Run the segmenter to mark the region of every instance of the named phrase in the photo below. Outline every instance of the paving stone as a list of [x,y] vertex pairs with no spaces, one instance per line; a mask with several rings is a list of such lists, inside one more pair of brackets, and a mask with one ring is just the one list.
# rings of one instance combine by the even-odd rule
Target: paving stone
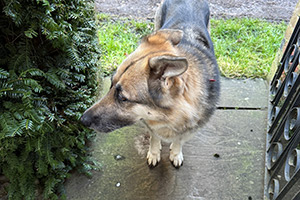
[[[169,152],[169,144],[163,143],[162,160],[157,167],[152,169],[148,168],[145,158],[148,146],[148,139],[145,135],[146,130],[137,126],[128,127],[109,134],[99,134],[96,139],[93,154],[96,160],[102,164],[102,169],[89,179],[82,175],[75,175],[67,182],[66,186],[68,199],[89,199],[93,200],[102,199],[156,199],[160,200],[187,199],[207,199],[215,200],[220,199],[224,200],[229,199],[262,199],[263,191],[264,149],[265,142],[266,112],[254,110],[249,111],[233,110],[218,110],[208,124],[190,141],[184,145],[183,150],[185,160],[183,166],[179,169],[175,169],[168,160]],[[116,159],[117,155],[121,156],[125,159]]]
[[[268,100],[268,89],[269,87],[267,81],[260,79],[248,79],[242,80],[230,79],[222,77],[221,80],[221,91],[220,100],[218,106],[228,108],[253,108],[266,109]],[[106,92],[101,92],[102,95],[107,92],[110,86],[110,78],[103,78],[103,86],[102,90]]]
[[265,80],[261,79],[251,79],[239,80],[233,79],[221,78],[221,96],[219,105],[220,107],[243,108],[255,108],[266,109],[268,100],[268,84]]

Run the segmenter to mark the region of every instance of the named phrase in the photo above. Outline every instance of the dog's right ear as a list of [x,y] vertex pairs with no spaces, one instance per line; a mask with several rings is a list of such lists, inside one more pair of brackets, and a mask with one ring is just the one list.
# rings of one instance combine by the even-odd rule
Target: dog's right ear
[[186,58],[185,57],[171,56],[158,56],[149,59],[149,64],[151,71],[155,78],[170,78],[178,76],[182,74],[186,71],[188,67],[188,63]]

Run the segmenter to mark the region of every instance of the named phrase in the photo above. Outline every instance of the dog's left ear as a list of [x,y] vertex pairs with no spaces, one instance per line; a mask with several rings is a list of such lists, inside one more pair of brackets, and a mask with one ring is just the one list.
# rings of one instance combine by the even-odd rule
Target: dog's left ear
[[174,46],[178,44],[179,44],[183,37],[183,31],[174,29],[162,29],[147,37],[145,37],[149,43],[158,44],[163,43],[167,40],[169,40]]
[[166,29],[164,30],[160,30],[169,36],[167,38],[171,41],[173,45],[175,45],[180,44],[178,43],[182,40],[183,36],[183,31],[179,30],[170,29]]
[[161,77],[165,78],[169,77],[169,78],[178,76],[182,74],[186,71],[188,67],[188,63],[186,58],[184,57],[170,56],[158,56],[149,59],[149,65],[151,69],[151,70],[156,78],[161,78]]

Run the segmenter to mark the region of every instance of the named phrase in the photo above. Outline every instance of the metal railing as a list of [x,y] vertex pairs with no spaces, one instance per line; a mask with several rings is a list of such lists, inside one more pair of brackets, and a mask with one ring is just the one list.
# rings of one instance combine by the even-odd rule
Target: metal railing
[[270,98],[268,122],[268,129],[266,141],[266,162],[265,185],[265,199],[276,200],[300,200],[300,74],[300,60],[300,21],[299,18],[291,37],[282,57],[277,70],[270,84]]

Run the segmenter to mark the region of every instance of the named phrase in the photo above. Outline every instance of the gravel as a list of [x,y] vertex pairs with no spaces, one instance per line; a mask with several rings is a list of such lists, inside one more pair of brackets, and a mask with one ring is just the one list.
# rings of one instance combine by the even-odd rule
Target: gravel
[[[210,8],[212,16],[218,18],[249,17],[265,19],[269,21],[284,21],[288,22],[291,17],[298,0],[232,0],[209,0]],[[156,10],[160,3],[160,0],[95,0],[95,5],[97,10],[102,13],[107,13],[112,15],[116,15],[122,17],[130,17],[128,18],[147,20],[153,21]]]

